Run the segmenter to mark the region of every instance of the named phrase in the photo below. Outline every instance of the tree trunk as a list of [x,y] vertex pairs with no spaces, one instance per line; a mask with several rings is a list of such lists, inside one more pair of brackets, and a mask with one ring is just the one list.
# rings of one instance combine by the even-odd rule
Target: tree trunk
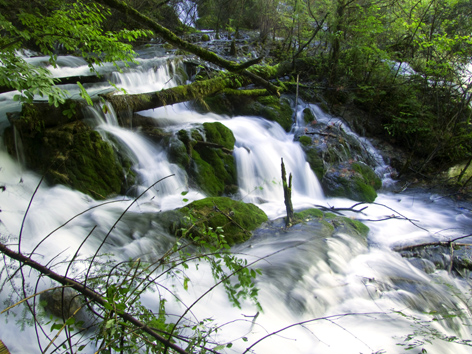
[[139,111],[151,109],[174,104],[184,102],[214,94],[224,89],[229,88],[235,89],[243,85],[250,84],[249,80],[242,78],[238,75],[226,75],[211,79],[192,83],[187,85],[183,85],[155,92],[135,94],[128,94],[124,95],[113,92],[101,95],[106,101],[110,102],[120,119],[125,117],[129,112],[133,113]]

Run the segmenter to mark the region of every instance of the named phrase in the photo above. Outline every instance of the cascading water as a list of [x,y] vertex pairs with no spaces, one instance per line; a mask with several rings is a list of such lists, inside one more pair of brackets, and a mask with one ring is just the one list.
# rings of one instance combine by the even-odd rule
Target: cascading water
[[[229,353],[241,353],[250,347],[256,353],[401,353],[408,347],[397,345],[417,344],[416,353],[424,348],[429,353],[468,353],[470,347],[439,339],[440,335],[470,339],[469,287],[465,280],[451,277],[444,270],[428,274],[414,267],[390,249],[395,245],[432,240],[445,240],[468,233],[472,227],[471,212],[433,194],[382,194],[361,214],[352,212],[345,215],[362,220],[370,227],[368,243],[344,232],[327,239],[319,238],[310,226],[283,230],[281,222],[276,220],[256,233],[248,242],[234,247],[233,251],[244,256],[250,262],[261,259],[256,266],[264,272],[257,280],[264,312],[259,314],[252,304],[244,302],[241,310],[231,306],[224,292],[218,288],[202,299],[191,311],[197,319],[212,318],[222,326],[216,338],[219,342],[233,342],[233,346],[224,350]],[[204,198],[202,194],[188,187],[185,171],[168,162],[165,148],[146,139],[137,131],[119,127],[113,111],[109,107],[104,114],[102,109],[91,109],[88,113],[97,130],[130,156],[138,177],[138,192],[162,178],[173,174],[126,213],[126,221],[112,226],[131,202],[129,198],[118,197],[99,207],[97,202],[78,192],[60,186],[50,187],[42,184],[31,203],[22,233],[22,252],[30,252],[41,238],[86,209],[95,207],[56,232],[36,251],[45,263],[62,252],[60,259],[72,254],[96,224],[96,229],[81,251],[85,255],[92,254],[105,234],[114,226],[113,232],[103,251],[114,253],[117,260],[140,257],[153,259],[163,253],[170,240],[149,215],[184,205],[182,193],[190,200]],[[234,154],[237,162],[240,196],[244,201],[258,204],[272,220],[285,214],[280,176],[280,166],[282,157],[289,173],[293,174],[293,202],[296,210],[317,205],[351,207],[355,202],[339,198],[325,199],[315,176],[309,167],[299,143],[294,141],[294,133],[287,134],[276,124],[257,117],[229,117],[197,113],[180,104],[140,113],[154,120],[167,132],[175,132],[196,123],[219,121],[231,129],[236,139]],[[22,221],[39,180],[33,173],[25,171],[2,150],[0,178],[4,190],[0,193],[2,241],[14,243],[20,232]],[[163,87],[173,77],[170,71],[147,70],[120,75],[120,82],[127,90],[143,92]],[[22,341],[16,341],[19,329],[10,315],[0,328],[0,337],[14,353],[36,353],[36,335],[32,329],[21,333]],[[186,270],[191,281],[188,290],[177,289],[181,302],[189,305],[213,284],[209,270],[201,264],[198,270]],[[368,141],[364,139],[364,145],[380,171],[386,167]],[[310,108],[318,121],[330,120],[336,124],[342,123],[324,114],[315,106],[305,104],[302,108]],[[155,308],[155,294],[148,292],[141,297],[144,304]],[[448,321],[430,321],[432,311],[449,315]],[[184,307],[169,300],[168,313],[181,313]],[[375,222],[393,213],[406,216],[410,221],[397,218]],[[1,294],[2,301],[7,301],[12,290],[3,288]],[[298,129],[303,129],[304,123],[298,118]],[[47,288],[48,282],[42,282],[39,290]],[[5,268],[0,277],[9,276]],[[274,334],[258,343],[259,338]]]

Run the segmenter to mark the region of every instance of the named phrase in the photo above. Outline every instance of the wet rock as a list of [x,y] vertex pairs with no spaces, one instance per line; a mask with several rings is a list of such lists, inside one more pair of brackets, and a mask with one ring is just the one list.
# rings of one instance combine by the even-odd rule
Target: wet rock
[[310,109],[304,109],[303,114],[304,120],[307,125],[297,133],[295,137],[301,144],[311,168],[315,173],[320,181],[324,192],[327,196],[342,197],[364,202],[373,202],[377,196],[376,192],[382,185],[380,178],[369,164],[373,165],[377,163],[366,149],[361,140],[357,139],[354,135],[347,132],[338,124],[331,123],[327,125],[317,121]]
[[86,308],[83,296],[73,289],[65,287],[67,288],[58,288],[45,292],[40,295],[40,303],[44,308],[47,313],[61,319],[61,320],[65,321],[71,318],[75,319],[74,325],[83,329],[90,329],[95,325],[94,316]]
[[438,269],[451,271],[457,274],[465,277],[469,277],[469,274],[472,269],[472,246],[468,245],[454,245],[451,254],[451,247],[448,247],[440,245],[419,245],[416,247],[412,247],[407,250],[401,250],[400,254],[416,267],[428,273],[431,273]]
[[237,192],[237,175],[235,163],[232,151],[234,148],[235,139],[232,131],[222,124],[218,122],[197,125],[189,130],[182,130],[178,132],[176,137],[171,139],[170,154],[169,156],[172,162],[177,163],[186,168],[190,180],[189,184],[200,189],[209,196],[231,195]]
[[71,317],[80,310],[83,304],[83,300],[78,292],[70,288],[59,288],[45,292],[40,295],[40,300],[44,305],[44,309],[49,313],[57,317],[67,319]]
[[251,237],[252,231],[259,227],[262,223],[268,220],[267,216],[263,211],[253,204],[233,200],[227,197],[215,197],[213,198],[207,198],[195,201],[182,208],[176,210],[163,212],[157,215],[160,224],[172,234],[181,234],[181,228],[192,230],[185,236],[190,238],[201,237],[205,237],[208,228],[215,230],[219,227],[222,227],[224,239],[230,245],[232,245],[246,241]]
[[[338,169],[331,169],[324,175],[321,181],[322,186],[325,193],[330,196],[343,197],[362,202],[374,202],[377,196],[376,189],[380,189],[381,182],[370,167],[358,163],[354,164],[342,164],[338,166]],[[356,166],[362,166],[361,172],[356,171]]]
[[[95,131],[84,122],[80,120],[72,121],[65,123],[61,120],[54,126],[49,120],[47,124],[43,121],[39,111],[28,109],[23,111],[21,117],[10,117],[11,123],[18,131],[23,147],[24,158],[27,166],[33,170],[45,176],[46,180],[52,184],[61,184],[65,185],[89,195],[96,199],[103,199],[111,195],[123,193],[134,178],[134,174],[131,170],[131,162],[114,150],[111,144],[103,140],[99,133]],[[15,152],[15,146],[6,147],[11,153]],[[5,139],[6,142],[14,143],[14,139]],[[13,134],[12,129],[5,134]]]
[[[264,96],[256,98],[255,100],[248,100],[248,98],[242,97],[235,97],[234,99],[236,108],[235,113],[241,115],[250,115],[259,116],[278,123],[287,131],[291,129],[293,122],[292,117],[293,113],[289,101],[285,98],[278,98],[274,96]],[[247,101],[245,102],[238,102],[240,101]]]

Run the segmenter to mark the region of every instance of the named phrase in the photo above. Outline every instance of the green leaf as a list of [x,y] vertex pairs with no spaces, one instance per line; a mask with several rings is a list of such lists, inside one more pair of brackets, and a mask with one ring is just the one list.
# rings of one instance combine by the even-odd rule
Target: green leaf
[[79,85],[80,92],[80,96],[85,99],[88,105],[93,106],[93,102],[91,98],[83,86],[80,82],[77,82],[78,87]]
[[111,319],[107,321],[105,325],[105,328],[108,329],[114,326],[115,326],[116,321],[115,319]]
[[191,280],[187,277],[184,278],[184,283],[183,285],[185,290],[188,290],[188,282]]
[[59,323],[54,323],[51,327],[50,331],[53,332],[51,331],[59,330],[63,328],[63,325]]

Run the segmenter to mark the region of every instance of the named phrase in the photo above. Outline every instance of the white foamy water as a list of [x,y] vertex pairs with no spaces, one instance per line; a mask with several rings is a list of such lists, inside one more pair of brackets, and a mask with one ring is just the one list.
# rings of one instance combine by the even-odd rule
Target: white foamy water
[[[214,339],[234,345],[222,351],[229,353],[243,353],[249,348],[251,353],[400,353],[405,351],[406,336],[413,334],[418,346],[410,352],[417,353],[424,348],[429,353],[470,353],[469,347],[438,339],[439,335],[470,339],[469,284],[440,270],[428,275],[391,250],[395,246],[434,240],[446,240],[470,233],[472,226],[470,210],[448,199],[426,193],[379,193],[377,200],[361,213],[345,212],[347,216],[363,221],[371,228],[367,240],[342,233],[326,239],[319,235],[314,228],[297,226],[285,231],[279,223],[259,232],[246,243],[234,247],[233,251],[263,270],[257,280],[260,301],[264,311],[260,313],[252,303],[244,301],[241,309],[233,307],[219,286],[191,308],[192,317],[196,322],[210,317],[220,328]],[[73,255],[80,246],[82,257],[93,254],[107,233],[112,230],[101,251],[113,253],[118,262],[131,258],[156,259],[171,247],[173,238],[165,234],[154,217],[161,211],[183,206],[189,201],[205,197],[202,193],[188,187],[186,171],[168,161],[166,147],[146,139],[139,131],[119,127],[112,109],[105,114],[98,109],[89,111],[98,131],[133,161],[133,168],[137,175],[136,196],[161,178],[165,178],[134,204],[119,223],[114,225],[133,201],[132,197],[117,196],[102,204],[83,194],[65,187],[42,184],[35,194],[40,178],[17,163],[5,151],[0,152],[0,180],[1,238],[14,249],[18,249],[18,236],[21,230],[21,250],[28,254],[45,236],[50,235],[35,252],[32,258],[44,264],[55,264],[55,271],[64,271],[66,265],[60,262]],[[299,143],[278,125],[258,117],[229,117],[197,113],[181,104],[140,113],[155,120],[161,128],[171,133],[205,122],[220,122],[232,130],[236,138],[235,155],[241,199],[258,205],[273,219],[284,216],[283,192],[280,179],[282,157],[288,173],[293,174],[293,204],[298,209],[319,205],[348,208],[356,203],[350,200],[324,197],[318,181],[309,167]],[[166,294],[168,314],[180,314],[214,284],[208,265],[200,264],[197,270],[191,263],[185,273],[191,280],[187,291],[177,279],[159,279],[155,285],[160,292],[145,292],[142,297],[143,303],[156,310],[159,294]],[[16,321],[24,316],[18,307],[17,317],[1,315],[0,337],[13,353],[39,353],[34,328],[27,326],[23,333]],[[120,81],[127,90],[152,90],[176,84],[167,63],[161,71],[147,68],[120,75]],[[382,169],[383,163],[370,143],[364,140],[367,151]],[[319,120],[334,120],[314,106],[308,106]],[[433,311],[451,315],[446,321],[431,321]],[[0,295],[3,304],[11,298],[12,289],[3,287]],[[49,287],[50,282],[43,278],[39,281],[38,291]],[[2,282],[11,274],[5,266],[0,274]],[[28,273],[28,280],[35,286],[36,274]],[[173,302],[173,297],[167,289],[177,294],[182,303]],[[43,349],[49,341],[40,333]],[[85,352],[94,352],[94,345],[89,345]],[[2,126],[8,125],[3,117]]]

